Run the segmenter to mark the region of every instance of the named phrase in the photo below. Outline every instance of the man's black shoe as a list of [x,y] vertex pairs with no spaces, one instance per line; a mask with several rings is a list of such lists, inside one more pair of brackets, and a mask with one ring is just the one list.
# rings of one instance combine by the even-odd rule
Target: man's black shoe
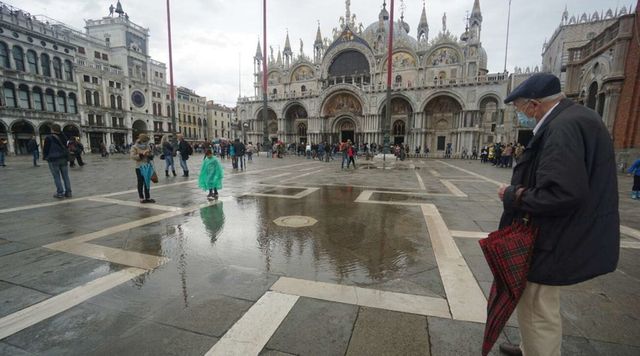
[[521,356],[523,355],[522,351],[519,346],[520,345],[516,345],[506,342],[504,342],[499,345],[499,350],[504,354],[512,356]]

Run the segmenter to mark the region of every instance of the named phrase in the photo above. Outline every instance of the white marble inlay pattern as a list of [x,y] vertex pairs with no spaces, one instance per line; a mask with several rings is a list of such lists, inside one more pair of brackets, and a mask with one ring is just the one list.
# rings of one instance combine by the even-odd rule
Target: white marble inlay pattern
[[422,190],[426,190],[426,187],[422,178],[416,170],[415,174],[417,178],[419,185],[420,189]]
[[236,355],[241,356],[258,355],[298,300],[299,296],[283,294],[275,292],[267,292],[237,321],[205,355],[208,356],[232,356]]
[[440,160],[437,160],[437,162],[458,170],[468,174],[482,179],[486,181],[494,184],[498,186],[502,186],[500,185],[505,184],[507,183],[500,182],[482,175],[456,166],[445,162]]
[[14,313],[6,316],[0,319],[0,340],[5,338],[73,307],[101,293],[125,282],[146,272],[144,269],[132,268],[128,268],[96,279],[85,284],[50,298]]
[[119,249],[87,243],[80,243],[63,241],[63,242],[54,243],[44,246],[49,249],[60,251],[82,256],[105,261],[143,269],[151,270],[167,262],[169,259],[165,257],[157,256]]
[[95,198],[91,198],[87,200],[91,201],[109,203],[119,205],[129,206],[141,208],[160,210],[167,211],[178,211],[182,208],[171,206],[161,205],[153,203],[145,204],[138,202],[131,201],[127,201],[102,197],[97,197]]
[[475,239],[480,239],[488,237],[489,233],[485,232],[470,231],[466,231],[450,230],[451,235],[454,237],[464,238]]
[[446,318],[451,318],[448,305],[446,299],[378,290],[323,282],[312,281],[286,277],[281,277],[271,288],[271,290],[283,293],[335,302],[375,308],[427,316],[434,316]]
[[478,322],[482,323],[486,322],[486,312],[487,300],[459,250],[446,224],[435,205],[431,204],[423,204],[421,207],[424,215],[432,246],[436,260],[453,318],[459,320]]

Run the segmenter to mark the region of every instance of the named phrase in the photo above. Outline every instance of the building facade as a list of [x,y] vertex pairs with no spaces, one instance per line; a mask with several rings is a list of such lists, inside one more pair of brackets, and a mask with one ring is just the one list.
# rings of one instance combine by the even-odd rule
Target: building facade
[[11,152],[25,153],[26,138],[33,134],[42,137],[50,132],[50,124],[59,123],[67,135],[80,137],[86,148],[96,152],[102,144],[108,147],[112,144],[120,147],[132,142],[141,133],[153,134],[158,141],[163,133],[171,131],[169,116],[165,65],[152,59],[148,51],[149,30],[133,23],[119,2],[115,12],[98,20],[86,20],[83,32],[44,16],[34,16],[24,11],[0,3],[0,59],[2,70],[0,77],[3,82],[2,108],[0,112],[0,135],[9,138]]
[[193,90],[183,87],[176,88],[176,103],[178,123],[178,131],[183,134],[186,140],[191,141],[209,141],[209,123],[207,119],[207,114],[206,97],[199,96]]
[[[299,54],[294,54],[287,34],[283,52],[263,54],[259,43],[254,60],[255,68],[255,97],[238,99],[238,113],[240,122],[248,122],[248,141],[263,142],[263,132],[266,125],[269,141],[280,140],[286,143],[352,140],[361,143],[382,143],[385,129],[390,132],[391,143],[405,143],[413,147],[429,147],[432,152],[443,151],[450,144],[455,153],[491,142],[516,140],[513,133],[514,115],[506,111],[502,100],[506,95],[509,82],[506,73],[489,74],[487,68],[487,56],[481,41],[482,17],[479,0],[474,0],[467,29],[459,38],[447,31],[446,14],[442,19],[442,29],[432,38],[424,6],[415,37],[410,36],[410,27],[402,18],[392,24],[394,31],[391,113],[391,122],[385,121],[388,34],[391,24],[384,2],[378,19],[365,28],[362,24],[356,24],[348,0],[345,13],[331,39],[323,38],[318,27],[311,57],[305,55],[302,41]],[[265,121],[262,111],[262,63],[267,60],[268,109]]]
[[[564,49],[560,75],[564,78],[564,89],[567,97],[596,111],[602,118],[613,138],[615,148],[618,155],[618,160],[623,166],[637,154],[640,141],[639,113],[640,113],[638,65],[639,61],[638,20],[637,12],[623,7],[614,12],[610,9],[599,14],[596,12],[588,18],[585,13],[577,21],[575,17],[568,19],[567,10],[563,13],[562,22],[558,30],[554,33],[552,47]],[[550,48],[543,56],[543,68],[558,74],[557,67],[545,67],[545,62],[556,56],[549,56]],[[571,37],[569,42],[563,43],[561,39]]]
[[211,100],[207,102],[207,116],[210,130],[209,132],[209,136],[213,140],[217,140],[224,139],[228,140],[238,138],[237,135],[233,135],[231,124],[236,122],[235,108],[230,108],[226,106],[214,103],[215,102]]

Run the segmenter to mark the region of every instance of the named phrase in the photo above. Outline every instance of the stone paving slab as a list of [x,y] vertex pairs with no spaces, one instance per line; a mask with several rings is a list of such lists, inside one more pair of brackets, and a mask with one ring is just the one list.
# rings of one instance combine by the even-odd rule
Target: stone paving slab
[[358,312],[357,306],[329,302],[306,298],[300,298],[265,347],[269,349],[300,355],[344,355],[348,347],[351,334]]
[[429,335],[427,328],[427,317],[370,308],[361,307],[351,337],[346,356],[390,355],[430,355]]
[[50,295],[42,292],[21,286],[11,284],[4,282],[0,282],[0,317],[3,317],[44,300],[50,297]]

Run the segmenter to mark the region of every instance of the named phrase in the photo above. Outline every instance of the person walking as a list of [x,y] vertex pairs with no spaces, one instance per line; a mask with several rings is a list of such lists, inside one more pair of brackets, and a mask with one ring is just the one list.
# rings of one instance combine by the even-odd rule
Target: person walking
[[239,169],[238,168],[238,164],[236,154],[236,148],[234,143],[233,142],[229,144],[229,156],[231,157],[232,163],[232,168],[235,170]]
[[347,145],[346,154],[348,158],[347,167],[348,170],[350,163],[353,163],[353,168],[356,169],[355,158],[355,150],[352,144],[348,143],[350,144]]
[[224,172],[223,168],[219,160],[214,156],[212,151],[209,149],[205,151],[205,155],[201,169],[198,182],[198,186],[202,189],[209,192],[207,196],[208,199],[218,199],[218,190],[222,189],[222,183]]
[[246,149],[247,156],[247,160],[250,161],[252,161],[252,157],[254,149],[252,142],[249,142]]
[[161,141],[162,154],[164,158],[165,162],[165,177],[169,177],[169,171],[170,169],[174,177],[176,176],[175,166],[174,161],[174,156],[176,155],[175,150],[171,141],[173,138],[172,134],[167,136],[163,136],[162,143]]
[[189,156],[193,154],[193,149],[189,143],[185,140],[183,134],[177,134],[178,142],[178,150],[180,153],[180,165],[183,171],[182,177],[189,177],[189,169],[187,163]]
[[632,189],[631,198],[635,200],[640,200],[640,158],[638,158],[634,163],[627,171],[628,174],[633,174],[634,178]]
[[67,197],[68,198],[72,197],[71,183],[68,172],[69,152],[66,145],[67,139],[61,132],[61,127],[57,124],[53,124],[51,127],[51,134],[46,137],[43,148],[43,159],[47,161],[51,173],[53,177],[56,188],[56,193],[53,197],[59,199]]
[[235,139],[234,145],[236,158],[236,169],[238,165],[240,168],[240,170],[244,170],[246,164],[245,159],[246,148],[244,144],[239,140],[241,139]]
[[0,138],[0,166],[5,167],[6,167],[5,160],[5,158],[8,152],[8,149],[7,140],[3,138]]
[[142,166],[151,162],[153,158],[153,147],[149,142],[150,140],[148,135],[144,134],[140,134],[136,142],[132,147],[130,151],[130,158],[135,161],[136,166],[135,170],[137,181],[137,187],[140,203],[155,203],[155,200],[150,198],[150,189],[149,185],[146,181],[141,170]]
[[84,147],[81,142],[79,137],[76,137],[72,140],[75,140],[76,144],[75,154],[75,158],[78,163],[79,166],[81,167],[85,165],[82,158],[82,154],[84,153]]
[[31,138],[27,144],[27,148],[28,152],[32,154],[33,160],[33,166],[35,167],[39,167],[38,163],[37,162],[39,159],[39,146],[35,135],[31,137]]
[[620,250],[620,226],[616,164],[612,140],[601,118],[596,112],[565,98],[558,78],[551,74],[541,73],[533,75],[522,83],[505,99],[505,103],[513,103],[517,111],[536,120],[534,135],[514,169],[510,185],[499,187],[498,194],[504,209],[500,222],[500,229],[522,220],[528,222],[537,232],[525,288],[516,308],[521,337],[519,346],[507,343],[500,345],[500,350],[509,355],[534,355],[557,356],[561,353],[562,330],[560,308],[560,294],[562,287],[586,281],[615,270],[618,262]]

